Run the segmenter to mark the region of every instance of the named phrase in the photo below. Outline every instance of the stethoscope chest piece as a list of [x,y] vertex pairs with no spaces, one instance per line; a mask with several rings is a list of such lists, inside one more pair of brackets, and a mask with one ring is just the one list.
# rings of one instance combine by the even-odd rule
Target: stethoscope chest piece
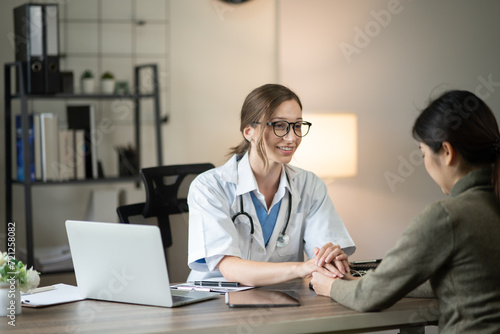
[[[287,233],[286,233],[290,218],[291,214],[292,198],[291,192],[289,192],[289,198],[288,213],[286,223],[278,237],[276,245],[279,249],[287,246],[289,242],[289,237]],[[253,240],[254,234],[254,223],[252,217],[244,210],[243,203],[243,196],[239,194],[240,204],[240,211],[233,215],[231,219],[235,223],[238,216],[242,215],[247,217],[249,221],[250,225],[250,237],[251,239],[249,251],[247,258],[250,259],[250,251],[252,247]]]
[[289,237],[288,234],[281,234],[278,238],[277,240],[277,244],[276,244],[278,248],[282,248],[288,245],[289,241]]

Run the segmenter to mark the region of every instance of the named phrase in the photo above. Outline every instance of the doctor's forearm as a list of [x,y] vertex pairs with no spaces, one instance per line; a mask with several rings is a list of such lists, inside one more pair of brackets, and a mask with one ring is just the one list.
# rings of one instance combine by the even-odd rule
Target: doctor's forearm
[[239,282],[244,285],[253,286],[262,286],[276,284],[284,282],[301,277],[305,277],[306,273],[301,271],[302,262],[286,262],[278,263],[254,261],[244,260],[238,257],[226,256],[219,263],[218,267],[225,278],[229,281],[234,281]]

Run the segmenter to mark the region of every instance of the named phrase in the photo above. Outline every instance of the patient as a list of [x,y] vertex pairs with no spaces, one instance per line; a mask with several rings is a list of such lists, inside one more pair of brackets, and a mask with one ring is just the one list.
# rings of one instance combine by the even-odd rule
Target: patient
[[425,289],[426,281],[430,281],[430,295],[434,294],[438,301],[440,310],[439,331],[443,333],[493,333],[500,328],[500,219],[500,135],[497,122],[489,107],[475,95],[466,91],[451,91],[444,94],[430,104],[417,119],[413,128],[413,136],[419,142],[427,172],[449,197],[430,205],[411,222],[393,249],[388,252],[377,269],[358,279],[351,276],[341,279],[334,279],[314,272],[311,283],[318,294],[328,296],[348,307],[361,311],[375,311],[387,308],[412,291],[416,293]]

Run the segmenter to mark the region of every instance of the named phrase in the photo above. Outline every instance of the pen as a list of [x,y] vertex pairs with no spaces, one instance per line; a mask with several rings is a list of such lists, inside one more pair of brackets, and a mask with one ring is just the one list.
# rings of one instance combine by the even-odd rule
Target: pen
[[28,295],[43,292],[49,291],[55,289],[55,287],[53,286],[45,286],[47,287],[43,287],[37,288],[29,292],[25,293],[22,294],[24,295]]
[[179,290],[192,291],[202,291],[211,292],[212,289],[211,288],[195,287],[188,287],[180,286],[175,288]]
[[354,261],[350,263],[357,264],[372,263],[374,263],[378,261],[376,260],[367,260],[363,261]]
[[227,287],[238,287],[241,285],[237,282],[229,282],[207,281],[194,281],[194,285],[207,286]]

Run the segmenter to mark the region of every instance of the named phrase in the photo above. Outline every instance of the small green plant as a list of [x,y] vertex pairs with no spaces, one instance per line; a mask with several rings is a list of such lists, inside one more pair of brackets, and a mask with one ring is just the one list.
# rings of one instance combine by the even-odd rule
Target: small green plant
[[92,78],[94,77],[92,72],[90,70],[86,70],[82,73],[81,78],[82,79],[87,79]]
[[11,256],[6,252],[0,252],[0,282],[5,282],[13,285],[17,284],[21,292],[27,292],[36,288],[39,284],[40,280],[39,273],[32,268],[28,270],[25,265],[20,261]]
[[101,80],[108,79],[114,79],[114,75],[110,72],[106,72],[102,74],[101,79]]

